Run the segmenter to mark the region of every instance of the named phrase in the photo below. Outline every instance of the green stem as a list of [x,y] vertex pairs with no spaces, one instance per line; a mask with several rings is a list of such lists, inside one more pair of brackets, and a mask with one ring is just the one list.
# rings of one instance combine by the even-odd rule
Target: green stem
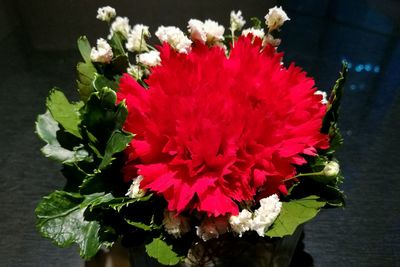
[[300,173],[295,176],[294,176],[290,178],[285,179],[284,182],[300,177],[312,176],[319,175],[323,175],[323,171],[318,171],[320,172],[306,173]]

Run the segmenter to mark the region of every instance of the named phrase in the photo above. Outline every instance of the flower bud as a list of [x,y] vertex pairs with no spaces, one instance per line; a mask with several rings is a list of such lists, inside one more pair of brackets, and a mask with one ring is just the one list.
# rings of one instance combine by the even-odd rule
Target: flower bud
[[338,163],[334,161],[329,161],[325,166],[323,170],[323,174],[330,177],[337,176],[339,173],[340,167]]
[[268,13],[265,17],[265,22],[270,32],[271,31],[272,31],[280,28],[284,23],[286,21],[290,20],[290,19],[282,8],[280,7],[274,6],[276,7],[271,8]]

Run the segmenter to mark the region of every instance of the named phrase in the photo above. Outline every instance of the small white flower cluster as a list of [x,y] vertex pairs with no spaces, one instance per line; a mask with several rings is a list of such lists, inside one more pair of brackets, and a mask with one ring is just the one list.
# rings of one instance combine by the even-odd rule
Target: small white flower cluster
[[131,185],[126,194],[126,196],[128,196],[131,198],[139,198],[144,196],[145,195],[145,191],[141,189],[140,188],[140,183],[143,179],[143,176],[140,175],[133,179],[133,180]]
[[160,54],[158,51],[152,50],[152,51],[145,53],[140,54],[138,55],[138,59],[137,61],[147,67],[153,67],[159,65],[161,62]]
[[275,194],[260,200],[260,206],[253,214],[245,209],[240,212],[238,216],[231,216],[229,220],[231,227],[232,231],[242,236],[243,233],[250,230],[256,231],[260,236],[264,236],[265,231],[269,228],[278,216],[281,210],[282,204],[279,200],[279,197]]
[[278,29],[284,24],[284,22],[291,20],[290,19],[282,8],[283,7],[279,7],[275,6],[276,7],[270,8],[268,13],[265,17],[265,22],[270,32]]
[[93,62],[106,63],[110,63],[112,59],[113,55],[113,52],[111,47],[108,43],[107,41],[102,38],[101,38],[97,40],[97,48],[93,47],[90,54],[90,57]]
[[126,17],[118,17],[120,16],[116,17],[113,23],[111,24],[110,33],[108,37],[110,39],[111,39],[113,34],[117,32],[121,34],[124,38],[128,38],[129,32],[130,34],[131,28],[129,23],[129,19]]
[[231,11],[230,16],[230,30],[233,32],[239,30],[241,30],[246,22],[243,17],[242,14],[242,12],[240,10],[236,12],[235,11]]
[[109,6],[104,6],[106,7],[102,7],[97,10],[97,14],[96,18],[102,21],[110,22],[110,20],[116,16],[116,12],[115,9]]
[[328,103],[327,97],[327,93],[323,91],[318,90],[313,94],[316,95],[320,95],[322,96],[321,103],[325,105]]
[[165,210],[164,212],[164,216],[163,223],[164,227],[167,232],[168,233],[176,238],[178,238],[182,235],[190,231],[190,227],[189,223],[188,218],[180,215],[177,215],[176,212]]
[[199,41],[203,43],[206,43],[210,45],[213,44],[218,43],[224,40],[224,32],[225,30],[223,26],[218,24],[218,23],[209,19],[208,19],[203,22],[199,20],[195,19],[190,19],[188,23],[188,30],[193,41]]
[[126,46],[127,50],[133,52],[139,52],[148,51],[147,44],[145,38],[146,37],[150,37],[149,27],[142,24],[138,24],[133,27],[133,28],[129,33],[127,37],[127,41]]
[[141,79],[144,74],[144,72],[141,66],[137,65],[130,65],[127,69],[127,73],[137,80]]
[[203,241],[207,241],[213,238],[217,238],[228,231],[228,223],[225,217],[218,217],[214,218],[211,217],[204,219],[200,226],[196,226],[196,233]]
[[259,37],[257,38],[263,39],[265,35],[264,29],[257,29],[253,27],[252,28],[248,28],[243,30],[242,33],[243,36],[248,36],[246,35],[251,34],[255,37]]
[[167,42],[170,46],[176,50],[181,53],[188,53],[190,49],[192,42],[179,28],[172,26],[160,26],[157,30],[155,34],[160,41],[161,42]]

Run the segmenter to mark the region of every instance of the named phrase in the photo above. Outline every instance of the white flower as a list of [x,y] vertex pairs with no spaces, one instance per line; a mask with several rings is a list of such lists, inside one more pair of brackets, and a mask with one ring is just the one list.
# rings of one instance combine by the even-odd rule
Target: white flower
[[196,40],[201,41],[202,43],[206,42],[207,39],[206,34],[204,30],[204,24],[202,21],[195,19],[190,19],[188,23],[188,30],[193,41]]
[[276,7],[271,8],[268,13],[265,17],[265,22],[270,31],[276,30],[277,29],[281,27],[284,23],[286,21],[290,20],[290,19],[281,7],[274,6]]
[[275,38],[270,34],[268,33],[265,37],[263,41],[263,46],[267,46],[265,45],[269,44],[275,47],[279,46],[281,42],[281,39],[279,38]]
[[160,53],[157,51],[149,51],[151,52],[139,54],[138,57],[138,63],[140,63],[146,66],[151,67],[158,65],[161,63]]
[[167,42],[170,46],[176,50],[181,53],[187,53],[191,47],[192,41],[189,39],[187,37],[179,28],[171,26],[166,27],[164,26],[160,26],[156,32],[155,34],[162,43]]
[[141,67],[137,65],[130,65],[127,69],[127,73],[134,77],[137,80],[141,79],[144,74],[144,73]]
[[253,214],[244,208],[239,214],[238,216],[231,216],[229,220],[229,221],[232,231],[239,234],[239,237],[241,237],[243,233],[250,230],[252,225],[252,218]]
[[270,227],[275,220],[279,214],[282,206],[282,202],[279,202],[279,197],[275,194],[260,200],[260,207],[255,211],[253,220],[252,221],[251,229],[257,232],[259,236],[264,236],[265,231]]
[[340,167],[338,163],[334,161],[329,161],[325,166],[323,170],[323,174],[326,176],[333,177],[338,175],[340,170]]
[[139,198],[144,196],[145,192],[144,190],[140,189],[140,183],[143,179],[143,176],[139,175],[134,179],[133,180],[131,185],[126,194],[126,196],[128,196],[131,198]]
[[207,43],[211,44],[224,40],[224,32],[225,30],[223,26],[218,24],[218,23],[209,19],[207,19],[204,23],[204,31],[206,35],[206,39]]
[[102,21],[106,21],[108,22],[117,15],[115,9],[109,6],[105,6],[103,7],[102,7],[97,10],[97,14],[96,18]]
[[327,104],[328,102],[327,97],[327,93],[323,91],[318,90],[313,94],[316,95],[320,95],[322,96],[321,103],[323,104]]
[[127,50],[132,52],[136,51],[137,52],[147,51],[147,44],[145,38],[150,36],[149,27],[141,24],[138,24],[133,27],[132,31],[128,34],[126,46]]
[[243,18],[242,13],[239,9],[236,14],[235,11],[231,11],[230,16],[230,27],[231,31],[241,30],[246,22]]
[[252,28],[248,28],[243,30],[242,33],[243,36],[248,36],[246,35],[251,34],[255,37],[259,37],[257,38],[263,39],[265,35],[264,30],[265,29],[257,29],[253,27]]
[[113,52],[111,47],[107,42],[107,41],[102,38],[101,38],[97,40],[97,48],[93,47],[90,54],[90,57],[93,62],[108,63],[110,63],[112,59],[113,55]]
[[164,210],[164,215],[163,224],[165,229],[168,233],[176,238],[182,237],[180,236],[185,233],[189,232],[190,228],[188,220],[188,218],[183,216],[177,215],[176,212]]
[[196,233],[199,237],[205,241],[207,241],[213,238],[217,238],[222,234],[226,233],[228,229],[228,223],[225,217],[221,217],[213,218],[209,217],[211,218],[206,218],[201,224],[200,226],[196,226]]
[[111,38],[113,34],[113,33],[117,32],[123,35],[124,38],[127,38],[130,32],[131,28],[129,24],[129,19],[126,17],[116,17],[115,21],[111,24],[110,35],[107,37]]

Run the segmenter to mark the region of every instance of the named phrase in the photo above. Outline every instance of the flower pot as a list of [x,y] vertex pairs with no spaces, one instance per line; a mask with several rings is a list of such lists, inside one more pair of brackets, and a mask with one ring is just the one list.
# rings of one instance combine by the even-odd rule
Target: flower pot
[[[275,239],[253,238],[249,239],[226,236],[225,238],[213,239],[206,242],[198,242],[190,249],[188,254],[182,263],[178,264],[179,267],[204,267],[227,266],[265,267],[287,267],[290,263],[295,250],[300,238],[303,228],[299,227],[293,235],[282,238]],[[160,264],[155,260],[147,256],[144,246],[129,248],[129,254],[131,267],[154,267],[165,266]]]

